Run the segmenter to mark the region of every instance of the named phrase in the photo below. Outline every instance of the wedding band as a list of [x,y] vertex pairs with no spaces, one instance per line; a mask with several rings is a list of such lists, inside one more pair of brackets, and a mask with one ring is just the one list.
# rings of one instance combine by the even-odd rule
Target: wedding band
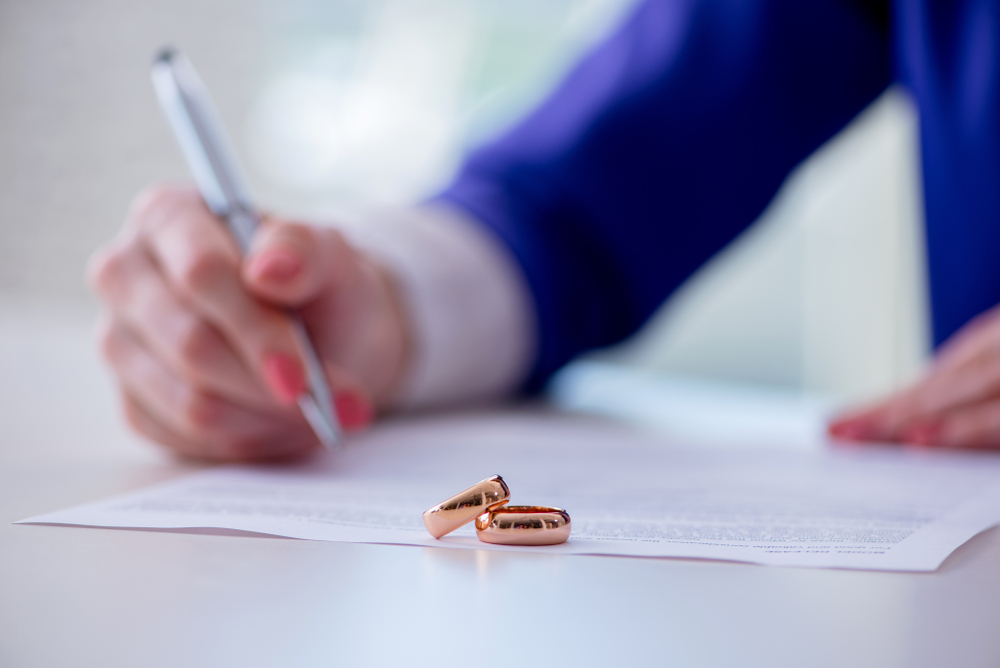
[[429,533],[436,538],[440,538],[446,534],[473,520],[480,515],[507,503],[510,498],[510,491],[499,474],[480,482],[423,513],[423,522]]
[[570,537],[571,521],[567,512],[560,508],[540,506],[504,506],[495,508],[477,517],[476,522],[477,536],[483,542],[508,545],[552,545],[565,542]]

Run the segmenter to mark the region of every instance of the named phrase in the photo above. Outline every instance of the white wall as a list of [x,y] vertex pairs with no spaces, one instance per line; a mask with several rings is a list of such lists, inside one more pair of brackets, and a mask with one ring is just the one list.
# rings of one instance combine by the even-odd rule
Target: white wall
[[145,0],[0,0],[0,298],[93,307],[82,278],[87,256],[121,227],[131,197],[149,181],[189,179],[188,171],[154,101],[148,67],[155,50],[170,43],[187,52],[210,88],[262,207],[269,210],[312,215],[373,200],[409,201],[426,195],[448,177],[466,143],[493,132],[537,98],[586,45],[611,26],[630,0]]

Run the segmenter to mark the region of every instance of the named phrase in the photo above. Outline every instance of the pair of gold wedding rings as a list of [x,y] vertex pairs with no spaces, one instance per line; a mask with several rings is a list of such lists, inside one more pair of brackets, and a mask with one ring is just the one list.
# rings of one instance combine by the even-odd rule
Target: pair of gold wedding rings
[[543,506],[515,506],[507,505],[510,499],[509,489],[501,476],[497,475],[484,480],[424,512],[423,517],[424,525],[432,536],[438,539],[474,519],[478,538],[483,542],[507,545],[552,545],[565,542],[569,537],[571,529],[570,517],[566,511],[559,508]]

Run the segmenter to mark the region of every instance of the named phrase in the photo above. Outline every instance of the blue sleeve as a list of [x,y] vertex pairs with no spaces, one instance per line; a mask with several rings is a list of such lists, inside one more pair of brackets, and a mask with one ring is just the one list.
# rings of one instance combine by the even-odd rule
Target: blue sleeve
[[929,275],[934,341],[939,346],[978,314],[1000,303],[1000,90],[1000,2],[996,0],[910,0],[895,3],[895,32],[896,59],[900,80],[909,87],[919,106]]
[[640,5],[618,31],[584,58],[545,102],[506,135],[472,153],[442,198],[464,209],[495,231],[510,247],[526,274],[538,312],[540,348],[529,386],[534,388],[578,353],[621,340],[639,328],[674,289],[759,216],[791,169],[840,129],[891,81],[887,38],[848,3],[827,0],[649,0]]

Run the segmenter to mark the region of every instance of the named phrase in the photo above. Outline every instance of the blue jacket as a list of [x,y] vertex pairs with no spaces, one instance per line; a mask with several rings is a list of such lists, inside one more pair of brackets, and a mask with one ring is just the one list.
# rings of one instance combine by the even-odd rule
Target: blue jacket
[[470,212],[507,242],[525,272],[538,309],[540,347],[530,385],[535,386],[583,350],[614,343],[634,332],[680,284],[760,215],[792,168],[842,128],[894,80],[909,88],[919,108],[934,339],[937,345],[975,315],[1000,302],[1000,0],[899,0],[892,5],[870,0],[647,0],[606,40],[580,62],[542,105],[506,134],[472,153],[442,198]]

